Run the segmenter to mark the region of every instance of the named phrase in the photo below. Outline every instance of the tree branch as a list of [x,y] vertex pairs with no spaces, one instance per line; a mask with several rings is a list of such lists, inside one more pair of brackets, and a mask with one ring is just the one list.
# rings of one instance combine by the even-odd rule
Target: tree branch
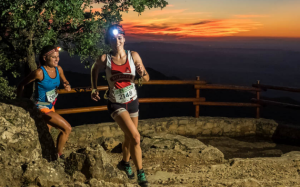
[[40,6],[38,6],[39,8],[38,9],[40,10],[39,15],[43,13],[44,9],[44,8],[46,4],[49,0],[43,0],[40,2]]
[[2,33],[1,35],[0,35],[2,39],[0,41],[4,42],[7,46],[8,45],[10,50],[12,51],[16,51],[15,48],[12,43],[7,40]]

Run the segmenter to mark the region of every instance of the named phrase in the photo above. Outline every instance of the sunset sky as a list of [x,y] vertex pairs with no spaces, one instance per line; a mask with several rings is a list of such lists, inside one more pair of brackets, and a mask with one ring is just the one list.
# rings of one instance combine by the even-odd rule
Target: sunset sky
[[[147,10],[140,15],[132,10],[127,13],[123,13],[123,20],[122,24],[126,31],[126,35],[133,37],[154,40],[163,40],[167,39],[176,40],[194,40],[198,38],[209,37],[238,36],[271,37],[295,37],[300,38],[300,26],[299,22],[300,18],[300,0],[168,0],[169,5],[162,10],[158,9]],[[98,4],[93,4],[95,10],[100,8],[104,5]]]

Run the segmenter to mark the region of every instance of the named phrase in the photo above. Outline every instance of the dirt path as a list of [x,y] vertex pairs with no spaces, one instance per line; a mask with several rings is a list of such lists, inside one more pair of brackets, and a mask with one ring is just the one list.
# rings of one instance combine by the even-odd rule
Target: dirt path
[[[266,186],[274,187],[277,186],[300,186],[300,152],[289,152],[292,151],[300,151],[300,147],[280,144],[277,144],[269,140],[254,137],[250,137],[241,139],[235,139],[224,137],[210,137],[208,138],[198,137],[198,139],[207,145],[209,144],[217,148],[223,152],[225,159],[223,163],[212,163],[214,162],[204,163],[198,158],[189,156],[189,154],[176,153],[167,157],[154,156],[144,156],[143,161],[144,169],[150,182],[152,187],[171,186],[177,187],[182,186],[186,187],[223,186],[230,186],[234,187],[241,186],[247,187]],[[122,156],[120,153],[119,153],[109,153],[113,158],[115,166]],[[132,180],[133,185],[136,182]]]
[[207,145],[211,145],[219,149],[224,155],[224,159],[241,158],[245,158],[266,157],[279,157],[283,154],[293,151],[300,151],[300,142],[299,146],[295,146],[274,142],[270,139],[266,138],[251,136],[246,137],[235,138],[223,137],[197,137],[197,139]]

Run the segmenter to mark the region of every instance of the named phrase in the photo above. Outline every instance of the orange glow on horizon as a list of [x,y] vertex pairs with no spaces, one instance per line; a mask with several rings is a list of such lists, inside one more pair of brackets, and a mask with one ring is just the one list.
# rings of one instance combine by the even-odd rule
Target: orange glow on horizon
[[[272,3],[268,0],[261,2],[246,0],[242,2],[233,4],[229,2],[221,6],[221,2],[211,1],[204,1],[192,0],[188,2],[184,2],[179,0],[169,0],[169,5],[163,9],[147,9],[140,15],[131,8],[128,13],[122,13],[124,19],[121,23],[126,31],[126,35],[139,38],[144,38],[152,40],[163,40],[164,38],[177,39],[192,39],[204,37],[242,36],[245,37],[291,37],[300,38],[300,25],[297,23],[300,16],[300,12],[297,7],[300,7],[300,1],[296,0],[289,0],[284,2]],[[94,5],[93,11],[99,11],[103,5]]]
[[163,22],[149,20],[142,24],[138,22],[123,22],[124,29],[126,30],[126,35],[133,36],[138,36],[147,35],[149,38],[154,37],[167,35],[176,38],[187,38],[208,37],[212,37],[231,36],[237,33],[244,32],[255,29],[262,25],[258,23],[250,20],[246,20],[232,19],[230,20],[205,20],[197,22],[192,23],[170,24]]

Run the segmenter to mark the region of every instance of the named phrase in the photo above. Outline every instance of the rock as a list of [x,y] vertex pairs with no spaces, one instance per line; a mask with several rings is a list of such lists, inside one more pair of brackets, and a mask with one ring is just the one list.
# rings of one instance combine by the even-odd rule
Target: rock
[[25,172],[28,163],[36,162],[43,157],[50,161],[56,159],[55,148],[54,143],[47,126],[42,118],[41,112],[37,110],[35,105],[29,100],[16,100],[12,101],[7,101],[7,103],[0,103],[0,158],[0,166],[5,169],[5,175],[2,175],[1,186],[19,186],[22,173]]
[[202,160],[208,162],[213,162],[222,163],[224,160],[224,154],[218,149],[214,147],[210,146],[208,146],[208,147],[201,151],[201,153],[199,155],[201,159]]
[[206,163],[211,162],[222,163],[224,159],[224,155],[221,151],[216,148],[212,147],[213,146],[208,147],[200,141],[196,139],[188,138],[179,135],[167,134],[151,134],[146,136],[142,143],[142,148],[147,158],[151,155],[158,157],[162,157],[174,155],[180,153],[190,156],[188,157],[193,157],[200,158],[201,161]]
[[222,129],[217,127],[215,128],[213,128],[211,132],[213,136],[214,135],[222,135]]
[[101,144],[105,150],[109,150],[110,151],[112,150],[121,144],[122,144],[123,141],[121,140],[122,139],[117,137],[117,138],[108,137],[110,138],[106,138],[102,144]]
[[90,185],[82,183],[83,182],[75,182],[74,185],[74,187],[90,187]]
[[58,161],[49,163],[46,159],[41,159],[36,162],[29,163],[26,168],[26,170],[23,175],[24,180],[28,182],[30,184],[37,184],[41,186],[50,187],[51,187],[55,185],[61,185],[69,181],[69,176],[65,173],[63,165],[61,165]]
[[284,153],[279,149],[271,149],[273,150],[268,150],[260,151],[260,153],[266,156],[270,156],[268,155],[272,156],[277,155],[275,156],[280,156]]
[[10,186],[22,186],[22,181],[20,180],[22,177],[23,171],[21,165],[6,165],[4,168],[4,164],[1,164],[0,173],[0,186],[2,187]]
[[224,131],[225,133],[230,132],[231,128],[232,128],[231,125],[232,124],[229,124],[224,127]]
[[234,187],[262,187],[262,186],[257,180],[253,179],[249,178],[251,179],[247,179],[240,181],[236,182],[231,186]]
[[204,124],[202,128],[206,130],[207,129],[211,129],[215,126],[214,125],[213,123],[205,123],[205,126]]
[[[53,140],[46,124],[43,119],[40,111],[36,107],[34,103],[29,100],[24,99],[20,100],[13,100],[6,103],[0,103],[0,114],[1,118],[0,121],[1,126],[0,129],[0,148],[7,148],[6,152],[9,153],[10,150],[15,152],[17,157],[21,155],[28,162],[38,159],[42,156],[44,158],[50,161],[56,159],[55,146]],[[20,162],[24,162],[24,160]]]
[[207,129],[203,131],[202,134],[205,135],[210,135],[211,134],[211,130],[209,129]]
[[164,181],[175,178],[175,174],[172,172],[161,171],[157,171],[155,174],[148,177],[149,181],[160,181],[158,180]]
[[69,157],[66,160],[65,168],[67,173],[70,175],[73,175],[75,171],[79,171],[83,170],[84,164],[85,164],[86,156],[85,154],[79,153],[71,153]]
[[70,159],[67,159],[66,165],[73,171],[78,170],[82,172],[85,176],[87,179],[94,178],[98,180],[103,180],[109,182],[120,183],[124,183],[122,182],[127,181],[127,177],[125,173],[126,172],[122,172],[114,167],[111,163],[112,162],[110,157],[105,151],[99,144],[98,144],[87,148],[83,150],[81,150],[81,153],[73,153],[70,155]]
[[106,182],[102,180],[98,181],[97,179],[93,178],[89,181],[90,187],[138,187],[138,185],[134,185],[129,183],[122,184],[118,184],[109,182]]
[[179,120],[178,124],[181,125],[185,125],[189,123],[190,122],[186,119],[181,119],[183,120]]
[[86,178],[84,174],[78,171],[75,171],[72,177],[75,182],[79,182],[84,183],[86,180]]
[[142,144],[152,147],[157,148],[174,149],[176,141],[177,142],[178,142],[184,150],[182,151],[188,150],[199,149],[203,149],[207,146],[198,140],[190,138],[187,138],[183,136],[170,134],[153,134],[151,135],[147,135],[147,138],[144,138]]

